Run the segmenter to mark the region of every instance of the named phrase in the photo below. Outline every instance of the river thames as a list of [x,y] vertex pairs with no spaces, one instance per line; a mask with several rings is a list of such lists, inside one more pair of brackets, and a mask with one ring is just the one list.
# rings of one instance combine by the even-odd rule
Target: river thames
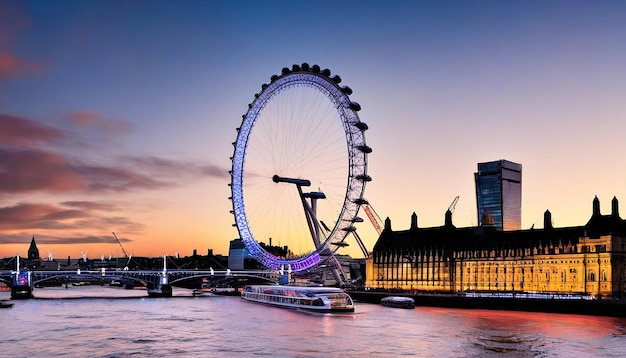
[[[127,357],[131,356],[222,357],[395,357],[399,356],[438,357],[624,357],[626,344],[626,319],[575,315],[420,307],[410,310],[388,308],[374,304],[358,303],[354,314],[315,314],[266,306],[243,301],[239,297],[217,296],[191,297],[191,290],[175,289],[173,298],[148,298],[145,291],[93,286],[35,289],[36,299],[13,301],[14,307],[0,310],[2,356],[9,357],[53,356],[58,357]],[[9,292],[0,292],[0,299],[9,299]]]

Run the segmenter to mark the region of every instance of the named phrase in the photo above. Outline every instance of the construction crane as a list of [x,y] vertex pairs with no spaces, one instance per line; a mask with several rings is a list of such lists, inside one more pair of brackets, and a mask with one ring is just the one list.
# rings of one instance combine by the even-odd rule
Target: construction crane
[[382,221],[376,212],[373,208],[369,203],[363,204],[363,208],[372,224],[379,235],[382,233],[383,229],[383,223]]
[[114,232],[113,231],[113,236],[114,236],[117,242],[121,248],[121,249],[127,259],[129,257],[127,253],[123,247],[120,241]]
[[455,208],[457,203],[459,199],[459,196],[456,196],[450,205],[448,209],[451,213],[454,213]]

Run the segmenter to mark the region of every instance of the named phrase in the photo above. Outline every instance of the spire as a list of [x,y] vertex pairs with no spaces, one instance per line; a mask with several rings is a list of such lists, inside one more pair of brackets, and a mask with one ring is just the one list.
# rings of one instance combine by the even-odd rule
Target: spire
[[619,218],[618,199],[615,196],[614,196],[612,200],[612,210],[611,214],[613,218],[614,217]]
[[417,215],[414,211],[413,214],[411,216],[411,230],[413,230],[417,229]]
[[445,227],[453,227],[452,220],[452,214],[451,210],[448,209],[445,214]]
[[548,210],[547,209],[544,213],[544,230],[553,229],[551,214],[552,213]]
[[30,246],[28,250],[28,258],[31,259],[39,259],[40,257],[39,255],[39,251],[36,244],[34,235],[33,234],[31,241]]
[[592,217],[600,216],[601,215],[600,210],[600,204],[599,200],[597,196],[596,195],[593,201],[593,208]]
[[392,231],[391,230],[391,221],[389,217],[388,216],[385,220],[384,226],[384,230]]

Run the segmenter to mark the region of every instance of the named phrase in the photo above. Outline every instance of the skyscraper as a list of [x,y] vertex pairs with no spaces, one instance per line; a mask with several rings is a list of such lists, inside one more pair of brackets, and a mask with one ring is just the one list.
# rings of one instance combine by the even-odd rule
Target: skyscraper
[[478,223],[480,224],[484,213],[489,211],[493,218],[494,224],[498,230],[521,230],[521,189],[522,165],[505,160],[496,161],[483,163],[478,163],[478,172],[474,173],[476,188],[477,210]]

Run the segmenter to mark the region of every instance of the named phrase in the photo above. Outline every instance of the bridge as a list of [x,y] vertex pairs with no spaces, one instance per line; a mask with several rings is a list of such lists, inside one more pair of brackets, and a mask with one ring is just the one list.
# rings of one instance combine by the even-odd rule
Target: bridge
[[11,289],[11,297],[16,299],[21,298],[32,298],[34,288],[39,285],[44,286],[48,284],[65,284],[83,282],[103,284],[120,283],[145,286],[149,296],[166,297],[172,297],[172,286],[179,286],[183,287],[205,279],[223,283],[234,283],[250,281],[276,283],[289,273],[280,271],[252,270],[233,271],[229,270],[216,270],[168,269],[165,258],[162,270],[108,270],[104,268],[97,270],[80,270],[65,271],[57,270],[52,271],[34,270],[20,270],[18,255],[16,271],[10,270],[0,271],[0,280],[8,285]]

